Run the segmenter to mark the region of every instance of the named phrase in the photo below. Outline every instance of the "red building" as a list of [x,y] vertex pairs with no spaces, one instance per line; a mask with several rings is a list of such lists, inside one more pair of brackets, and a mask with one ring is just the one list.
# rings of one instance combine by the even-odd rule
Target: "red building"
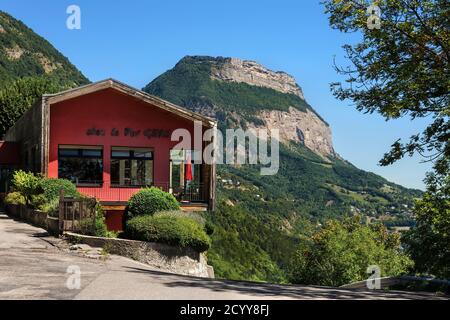
[[110,79],[56,94],[46,95],[25,114],[7,133],[4,140],[0,145],[0,167],[6,168],[17,167],[30,171],[42,173],[51,178],[64,178],[73,181],[81,192],[99,199],[107,212],[107,222],[111,229],[117,229],[127,201],[132,195],[145,186],[155,186],[173,194],[180,202],[184,209],[206,210],[214,208],[215,188],[215,165],[192,163],[193,145],[191,150],[173,150],[179,142],[171,140],[171,135],[174,130],[182,128],[188,130],[193,138],[195,121],[201,122],[203,131],[216,127],[216,121],[130,87],[117,81]]

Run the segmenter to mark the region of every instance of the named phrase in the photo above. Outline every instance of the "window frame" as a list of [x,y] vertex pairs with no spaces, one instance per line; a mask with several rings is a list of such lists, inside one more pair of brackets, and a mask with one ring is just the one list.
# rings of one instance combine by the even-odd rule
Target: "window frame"
[[[84,183],[80,183],[74,182],[77,187],[92,187],[94,188],[103,187],[104,183],[104,176],[103,178],[105,161],[104,157],[105,153],[104,150],[104,146],[92,145],[58,145],[58,151],[57,155],[58,161],[58,178],[61,178],[59,170],[60,170],[60,160],[62,156],[62,158],[81,159],[101,159],[102,165],[101,176],[101,180],[90,183],[88,182]],[[83,155],[83,150],[93,150],[100,151],[100,156],[91,156]],[[76,150],[78,155],[61,155],[61,150]]]
[[[137,188],[150,187],[155,185],[154,172],[155,174],[155,153],[154,148],[150,147],[130,147],[112,146],[110,152],[110,177],[112,176],[112,166],[113,160],[133,160],[150,161],[152,162],[151,167],[152,176],[151,179],[151,184],[139,184],[121,185],[120,182],[116,184],[110,179],[110,188]],[[153,155],[150,157],[136,157],[135,152],[140,150],[149,152]],[[113,156],[113,151],[129,151],[131,156]]]

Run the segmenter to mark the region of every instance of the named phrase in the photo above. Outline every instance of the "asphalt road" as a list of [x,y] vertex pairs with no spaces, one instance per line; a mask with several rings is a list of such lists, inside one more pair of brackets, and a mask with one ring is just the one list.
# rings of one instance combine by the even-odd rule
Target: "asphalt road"
[[[204,279],[177,275],[153,268],[126,258],[112,255],[105,258],[95,259],[89,258],[77,251],[71,251],[65,241],[48,236],[44,230],[13,220],[0,212],[0,299],[126,299],[191,300],[230,300],[243,299],[248,300],[271,299],[435,299],[434,295],[393,292],[367,292],[318,287],[290,286]],[[67,282],[73,274],[66,273],[69,266],[76,266],[81,272],[81,284],[79,289],[68,289]]]

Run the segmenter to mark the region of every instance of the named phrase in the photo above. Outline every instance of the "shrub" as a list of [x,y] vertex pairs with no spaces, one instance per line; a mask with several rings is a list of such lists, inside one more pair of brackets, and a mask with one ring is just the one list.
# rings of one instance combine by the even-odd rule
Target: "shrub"
[[170,211],[160,211],[154,214],[155,218],[157,216],[164,216],[179,217],[186,218],[186,217],[190,218],[194,220],[201,225],[205,225],[205,219],[203,215],[197,212],[193,212],[189,211],[190,212],[185,212],[181,210],[172,210]]
[[59,199],[54,199],[50,201],[48,201],[39,207],[39,211],[40,210],[47,213],[49,216],[54,217],[59,217]]
[[128,220],[125,229],[125,236],[131,239],[152,242],[164,243],[175,246],[186,247],[190,247],[199,252],[203,252],[209,249],[211,241],[200,224],[191,218],[185,217],[179,217],[167,215],[151,216],[153,215],[141,215]]
[[79,227],[80,231],[79,232],[84,235],[94,236],[99,237],[117,237],[114,233],[108,231],[106,226],[105,219],[101,206],[97,203],[96,210],[96,214],[95,221],[93,221],[93,218],[88,218],[80,221]]
[[25,205],[26,203],[25,197],[19,192],[12,192],[7,194],[4,200],[4,203],[7,205]]
[[145,188],[139,191],[138,193],[131,197],[128,203],[128,211],[127,209],[128,219],[139,215],[152,215],[157,212],[161,211],[174,210],[178,210],[180,207],[178,202],[174,196],[157,188],[154,187],[150,188]]
[[79,197],[80,195],[75,186],[71,181],[64,179],[57,179],[43,178],[41,181],[41,187],[44,195],[47,200],[51,201],[55,199],[59,199],[61,188],[64,192],[64,197]]
[[44,194],[36,194],[38,195],[33,195],[31,196],[31,200],[29,204],[29,207],[33,209],[41,210],[47,203],[48,202]]
[[13,176],[12,183],[15,191],[19,192],[24,196],[27,205],[31,205],[32,197],[41,193],[42,193],[41,182],[41,177],[34,174],[30,172],[28,173],[21,170],[13,172]]
[[174,217],[191,218],[203,227],[207,235],[210,236],[214,233],[214,226],[211,222],[207,221],[204,215],[204,214],[197,212],[186,212],[179,210],[173,210],[171,211],[164,211],[158,212],[154,214],[155,217],[160,216],[170,216]]
[[308,285],[338,286],[368,279],[367,268],[373,264],[380,267],[382,277],[389,276],[396,276],[407,273],[412,264],[411,259],[401,251],[398,234],[390,234],[384,226],[377,224],[367,226],[361,223],[360,217],[355,216],[341,221],[329,220],[325,226],[315,232],[310,238],[300,242],[297,251],[292,260],[291,271],[291,281],[294,283]]

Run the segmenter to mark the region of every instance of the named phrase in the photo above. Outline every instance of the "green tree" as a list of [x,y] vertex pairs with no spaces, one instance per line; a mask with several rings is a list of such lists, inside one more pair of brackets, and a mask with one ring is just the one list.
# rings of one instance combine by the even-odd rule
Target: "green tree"
[[400,251],[400,242],[398,234],[389,234],[383,225],[363,225],[359,218],[349,218],[343,221],[329,220],[324,227],[314,233],[310,240],[303,240],[298,248],[291,265],[290,280],[294,283],[311,285],[338,286],[368,279],[367,268],[372,265],[380,266],[382,276],[395,276],[404,273],[413,265],[409,257]]
[[[343,48],[352,65],[344,67],[336,66],[337,72],[346,77],[345,84],[339,83],[332,84],[332,91],[337,98],[343,100],[351,100],[359,111],[370,113],[377,112],[388,120],[408,116],[412,119],[430,116],[433,120],[423,132],[413,135],[408,142],[396,141],[381,161],[382,166],[391,164],[404,156],[418,153],[431,160],[450,156],[449,92],[450,84],[449,58],[450,54],[449,4],[447,0],[328,0],[323,2],[331,27],[344,32],[360,32],[363,40],[353,45],[346,44]],[[367,23],[369,15],[366,10],[373,3],[381,9],[381,29],[369,29]]]
[[438,277],[450,279],[450,176],[448,173],[450,170],[449,161],[441,161],[433,174],[429,174],[426,179],[427,187],[427,191],[421,200],[417,201],[415,208],[415,212],[417,223],[415,227],[405,235],[405,241],[407,245],[407,251],[416,262],[416,272],[431,274]]
[[445,0],[381,0],[372,2],[380,8],[381,27],[370,29],[367,24],[368,16],[367,10],[372,1],[340,0],[328,0],[323,2],[332,27],[343,32],[360,32],[363,40],[353,45],[345,45],[344,50],[352,65],[345,67],[336,67],[337,72],[346,78],[346,84],[334,83],[331,87],[335,96],[340,99],[353,101],[359,111],[370,113],[377,112],[388,120],[408,116],[413,119],[426,117],[433,120],[424,130],[414,135],[406,143],[398,139],[380,161],[380,165],[389,165],[407,155],[419,154],[427,161],[435,161],[435,173],[429,174],[426,180],[428,190],[422,200],[418,201],[415,208],[418,226],[409,234],[409,250],[416,263],[416,270],[446,277],[449,275],[448,230],[448,185],[450,150],[450,89],[450,79],[449,60],[450,54],[449,3]]
[[35,103],[41,98],[43,94],[51,94],[62,90],[66,88],[45,77],[34,78],[29,76],[28,78],[23,78],[9,84],[4,88],[0,90],[0,137],[2,137],[10,127],[12,127],[19,118]]

